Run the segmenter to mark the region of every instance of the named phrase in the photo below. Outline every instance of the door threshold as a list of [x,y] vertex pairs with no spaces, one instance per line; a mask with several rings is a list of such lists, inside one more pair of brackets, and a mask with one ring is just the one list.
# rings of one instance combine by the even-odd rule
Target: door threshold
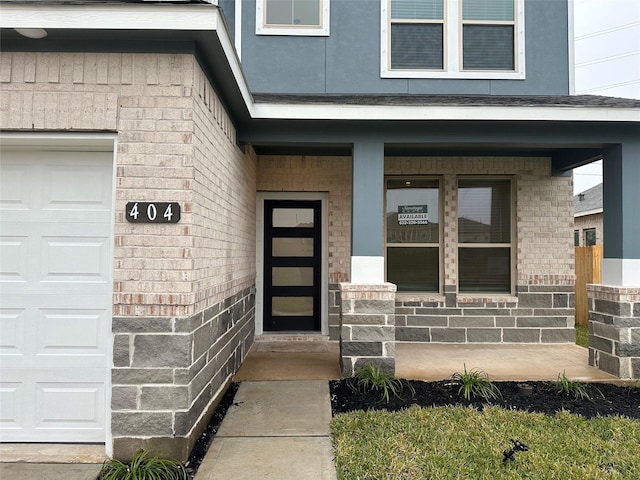
[[329,342],[329,336],[316,332],[275,332],[273,333],[265,333],[255,336],[255,342]]

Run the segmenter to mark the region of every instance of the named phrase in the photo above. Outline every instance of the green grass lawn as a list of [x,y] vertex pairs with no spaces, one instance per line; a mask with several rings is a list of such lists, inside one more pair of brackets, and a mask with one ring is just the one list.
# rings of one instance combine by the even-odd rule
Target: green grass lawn
[[588,348],[588,329],[586,325],[581,325],[575,324],[576,336],[576,344],[583,347]]
[[[470,408],[425,408],[413,407],[405,411],[391,413],[383,411],[355,412],[336,416],[332,421],[332,432],[339,480],[464,479],[474,480],[529,479],[577,479],[637,480],[640,476],[640,421],[619,417],[603,417],[589,420],[564,412],[558,413],[555,417],[488,407],[482,413]],[[503,463],[503,451],[511,447],[510,438],[529,445],[530,451],[516,454],[516,462]]]

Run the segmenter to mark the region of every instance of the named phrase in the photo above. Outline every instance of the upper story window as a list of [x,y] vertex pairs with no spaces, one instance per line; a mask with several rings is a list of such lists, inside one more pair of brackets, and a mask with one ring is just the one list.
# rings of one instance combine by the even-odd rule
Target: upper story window
[[382,29],[381,76],[391,78],[458,78],[481,79],[524,79],[524,0],[382,0]]
[[256,34],[269,35],[329,36],[330,13],[330,0],[256,0]]

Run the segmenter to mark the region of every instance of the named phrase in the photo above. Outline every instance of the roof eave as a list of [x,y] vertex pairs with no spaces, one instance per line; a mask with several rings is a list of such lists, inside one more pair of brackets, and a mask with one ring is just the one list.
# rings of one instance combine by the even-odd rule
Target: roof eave
[[603,213],[603,208],[596,208],[598,209],[593,209],[579,212],[575,212],[574,215],[575,218],[588,216]]

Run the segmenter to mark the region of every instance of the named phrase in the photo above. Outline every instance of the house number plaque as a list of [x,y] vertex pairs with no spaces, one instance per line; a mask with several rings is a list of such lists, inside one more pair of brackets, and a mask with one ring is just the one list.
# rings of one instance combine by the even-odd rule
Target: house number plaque
[[180,204],[176,202],[129,202],[126,206],[126,220],[132,223],[179,223],[181,213]]

